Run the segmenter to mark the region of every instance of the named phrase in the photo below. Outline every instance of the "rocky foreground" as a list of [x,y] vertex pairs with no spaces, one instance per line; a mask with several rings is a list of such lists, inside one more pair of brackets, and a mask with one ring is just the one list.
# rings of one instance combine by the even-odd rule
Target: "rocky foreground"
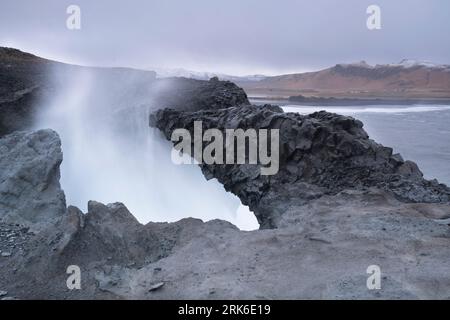
[[[273,229],[244,232],[227,222],[216,220],[205,223],[195,219],[185,219],[175,223],[158,223],[140,224],[122,203],[106,205],[91,201],[85,214],[74,207],[65,208],[64,196],[58,181],[62,156],[59,138],[56,132],[49,130],[33,132],[15,132],[0,139],[0,211],[1,215],[0,232],[0,289],[4,298],[79,299],[83,298],[114,299],[242,298],[247,299],[308,298],[345,298],[450,299],[450,210],[447,202],[448,190],[445,186],[423,180],[414,165],[398,159],[393,164],[387,149],[380,160],[374,151],[373,177],[396,175],[405,187],[390,190],[386,185],[377,187],[369,178],[352,187],[343,182],[330,193],[331,185],[317,182],[314,188],[312,176],[302,184],[300,173],[290,181],[280,182],[289,176],[281,172],[255,206],[255,213],[266,228],[277,227]],[[69,290],[66,285],[68,265],[79,265],[82,277],[82,290]],[[367,266],[379,265],[382,271],[381,290],[367,290]],[[336,115],[321,114],[308,117],[323,125]],[[256,179],[242,178],[253,186],[263,184]],[[380,151],[382,147],[367,141],[370,147]],[[285,114],[286,119],[296,119],[295,115]],[[416,199],[435,203],[415,203]],[[225,177],[213,172],[220,180]],[[410,189],[410,199],[404,197]],[[227,178],[232,182],[234,173]]]

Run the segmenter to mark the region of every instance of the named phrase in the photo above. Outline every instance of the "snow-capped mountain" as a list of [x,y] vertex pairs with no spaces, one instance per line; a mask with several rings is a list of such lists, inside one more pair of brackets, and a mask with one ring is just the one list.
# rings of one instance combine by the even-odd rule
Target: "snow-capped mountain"
[[202,80],[207,80],[213,77],[217,77],[221,80],[226,80],[238,82],[247,81],[259,81],[266,78],[266,76],[262,75],[235,76],[220,73],[210,72],[202,72],[189,70],[182,68],[167,68],[151,67],[146,69],[148,69],[156,72],[158,78],[178,77],[182,77],[195,79]]
[[397,63],[383,64],[370,65],[364,60],[357,62],[345,64],[338,64],[338,66],[345,67],[355,67],[371,69],[377,68],[396,67],[411,68],[418,67],[422,67],[440,69],[449,69],[450,65],[440,64],[436,64],[429,61],[425,61],[410,59],[404,59]]
[[427,61],[423,61],[411,59],[403,59],[397,64],[391,64],[391,66],[402,66],[406,68],[418,67],[437,68],[442,69],[446,69],[450,68],[450,65],[447,65],[437,64]]
[[397,63],[377,64],[372,66],[363,60],[358,62],[350,63],[341,63],[337,66],[346,67],[353,67],[371,69],[380,68],[395,67],[412,68],[421,67],[439,69],[449,69],[450,65],[444,64],[439,64],[433,63],[429,61],[425,61],[410,59],[404,59]]

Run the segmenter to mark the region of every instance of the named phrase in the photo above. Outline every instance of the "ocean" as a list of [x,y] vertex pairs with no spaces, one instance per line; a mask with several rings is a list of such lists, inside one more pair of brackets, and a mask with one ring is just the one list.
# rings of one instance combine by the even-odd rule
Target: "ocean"
[[[295,105],[286,101],[269,102],[279,105],[287,112],[298,112],[302,114],[307,114],[322,110],[350,116],[360,120],[364,123],[364,128],[371,138],[377,142],[394,149],[394,153],[400,153],[404,159],[416,162],[427,179],[435,179],[450,186],[450,105],[431,105],[393,106],[351,106],[347,107],[339,106],[316,107]],[[261,100],[252,102],[256,104],[262,104]]]

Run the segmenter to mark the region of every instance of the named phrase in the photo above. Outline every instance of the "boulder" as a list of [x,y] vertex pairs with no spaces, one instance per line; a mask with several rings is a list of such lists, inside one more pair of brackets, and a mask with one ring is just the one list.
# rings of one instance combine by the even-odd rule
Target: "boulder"
[[17,132],[7,135],[0,139],[0,221],[28,226],[34,230],[40,230],[54,223],[55,219],[59,219],[66,211],[65,197],[59,182],[60,174],[59,167],[62,161],[61,143],[58,134],[51,130],[42,130],[34,132]]

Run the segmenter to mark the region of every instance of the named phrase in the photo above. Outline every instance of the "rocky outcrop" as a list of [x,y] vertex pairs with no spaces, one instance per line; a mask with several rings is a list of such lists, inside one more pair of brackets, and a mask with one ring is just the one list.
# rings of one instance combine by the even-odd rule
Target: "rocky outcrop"
[[240,105],[249,104],[247,96],[243,89],[229,81],[219,81],[218,78],[212,78],[208,81],[204,81],[184,78],[171,78],[158,80],[161,89],[157,93],[158,105],[162,108],[170,108],[180,110],[185,110],[194,111],[204,109],[221,109]]
[[151,116],[151,125],[158,127],[169,141],[173,131],[178,128],[188,129],[193,135],[194,121],[202,121],[203,129],[217,128],[223,131],[227,128],[258,129],[280,129],[280,170],[275,176],[264,176],[259,174],[260,165],[201,165],[203,172],[207,178],[216,178],[224,185],[225,189],[235,194],[255,213],[262,228],[278,227],[284,213],[292,206],[304,205],[311,200],[327,195],[334,195],[346,189],[363,190],[373,187],[389,192],[402,202],[445,203],[450,202],[450,189],[436,181],[426,181],[416,164],[410,161],[404,161],[399,154],[394,154],[392,149],[381,145],[370,139],[364,130],[361,122],[350,117],[324,112],[302,115],[294,113],[284,113],[279,107],[267,105],[263,107],[248,105],[217,110],[202,110],[195,112],[165,109],[157,112]]
[[36,115],[36,104],[42,97],[42,90],[38,87],[32,87],[18,91],[11,100],[0,102],[0,137],[9,133],[20,130],[25,130],[31,128]]
[[49,83],[48,78],[48,69],[50,65],[49,61],[35,56],[31,54],[22,52],[16,49],[0,47],[0,137],[17,130],[25,130],[31,127],[36,113],[37,104],[44,98],[47,87]]
[[30,226],[34,229],[41,229],[52,223],[65,212],[65,197],[59,183],[60,174],[59,167],[62,161],[61,143],[56,132],[48,130],[33,132],[16,132],[0,139],[0,196],[0,221],[10,223],[17,223]]

